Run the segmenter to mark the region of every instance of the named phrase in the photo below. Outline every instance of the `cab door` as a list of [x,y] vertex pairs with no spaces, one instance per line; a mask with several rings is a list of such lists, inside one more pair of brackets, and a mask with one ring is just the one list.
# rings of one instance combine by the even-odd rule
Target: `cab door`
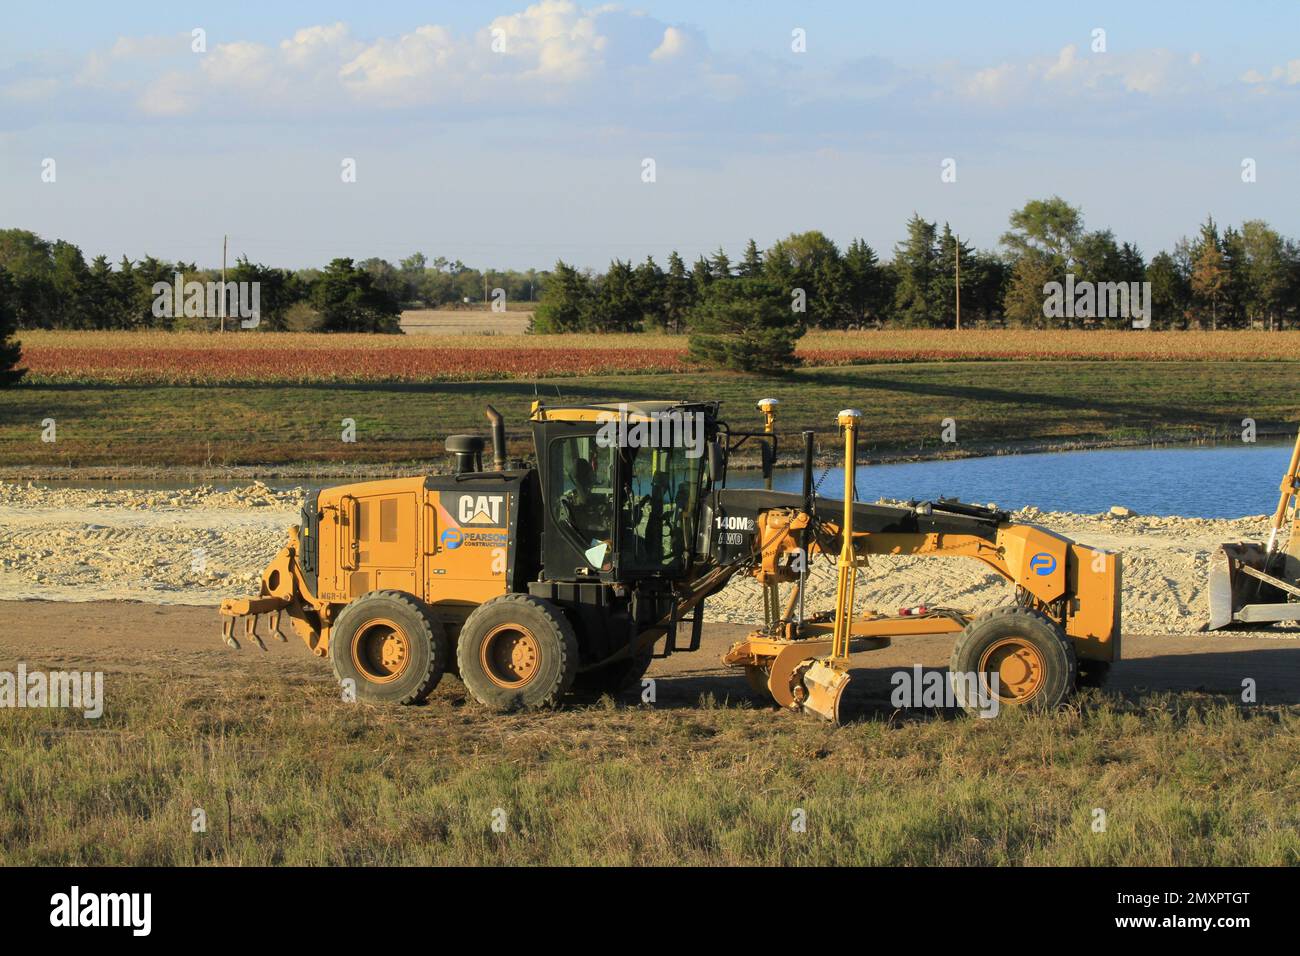
[[346,578],[348,591],[353,598],[373,590],[397,590],[417,595],[422,591],[422,572],[417,551],[419,532],[419,493],[417,488],[392,487],[390,483],[377,482],[358,486],[340,497],[338,513],[340,519],[337,566],[340,580]]
[[423,563],[425,578],[425,600],[432,606],[475,606],[508,591],[511,562],[511,532],[517,521],[519,484],[517,480],[495,480],[484,483],[459,481],[443,475],[427,479],[423,512]]

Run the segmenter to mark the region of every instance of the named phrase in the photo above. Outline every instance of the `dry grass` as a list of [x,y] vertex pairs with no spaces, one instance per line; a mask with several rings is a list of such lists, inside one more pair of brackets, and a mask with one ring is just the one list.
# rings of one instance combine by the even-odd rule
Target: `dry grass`
[[[1240,709],[1191,695],[1127,703],[1095,696],[1060,714],[997,719],[892,719],[885,713],[837,730],[789,715],[704,699],[694,706],[656,709],[602,702],[558,713],[492,717],[465,700],[457,681],[448,677],[424,708],[378,709],[339,702],[333,682],[318,671],[293,671],[261,684],[210,675],[163,679],[110,673],[106,714],[92,725],[64,711],[7,711],[0,725],[6,772],[0,792],[0,864],[331,864],[877,864],[881,865],[1058,864],[1250,865],[1295,863],[1300,856],[1300,813],[1293,798],[1300,752],[1300,709]],[[207,812],[207,832],[190,830],[194,808]],[[1107,813],[1106,832],[1091,829],[1096,807]],[[791,831],[797,809],[806,811],[807,832]]]

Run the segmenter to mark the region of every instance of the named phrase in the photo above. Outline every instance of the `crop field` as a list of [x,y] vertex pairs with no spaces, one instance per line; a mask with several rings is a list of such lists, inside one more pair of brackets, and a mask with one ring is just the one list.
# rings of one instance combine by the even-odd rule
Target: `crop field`
[[[691,369],[685,335],[650,334],[537,336],[520,334],[428,334],[401,336],[231,333],[224,336],[199,332],[27,332],[22,335],[25,362],[33,383],[87,382],[178,385],[195,384],[354,382],[425,382],[574,377],[622,372],[681,372]],[[805,367],[931,362],[1119,360],[1141,362],[1233,361],[1300,361],[1300,332],[1155,333],[994,331],[896,330],[857,332],[813,332],[801,339],[798,356]]]
[[[220,471],[229,466],[372,465],[441,460],[445,435],[484,430],[483,406],[491,402],[505,414],[512,453],[523,456],[531,446],[525,423],[530,402],[604,402],[672,397],[717,399],[735,429],[755,425],[754,401],[765,396],[781,400],[783,434],[810,427],[826,443],[839,408],[858,407],[867,415],[862,447],[867,455],[897,457],[1155,441],[1220,440],[1238,434],[1243,417],[1253,418],[1261,434],[1281,434],[1293,428],[1300,382],[1300,333],[1078,333],[1047,336],[1015,332],[892,332],[810,333],[800,347],[804,366],[780,378],[701,369],[690,362],[681,336],[375,336],[268,334],[26,332],[23,337],[29,378],[0,399],[0,466],[17,478],[93,466],[127,475],[140,468]],[[940,443],[940,422],[950,417],[958,424],[956,444]],[[355,422],[355,442],[342,441],[344,419]],[[41,423],[55,422],[53,442]]]

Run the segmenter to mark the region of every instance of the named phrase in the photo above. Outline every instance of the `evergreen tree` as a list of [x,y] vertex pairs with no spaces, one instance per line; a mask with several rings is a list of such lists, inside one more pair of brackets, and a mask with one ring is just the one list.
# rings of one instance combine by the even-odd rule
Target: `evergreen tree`
[[790,310],[783,289],[766,280],[737,278],[730,281],[713,283],[703,301],[690,314],[690,354],[697,360],[712,366],[764,374],[782,374],[797,364],[795,349],[798,338],[804,334],[804,324]]
[[884,271],[881,267],[876,252],[863,240],[859,238],[851,242],[843,257],[844,269],[847,286],[847,298],[852,324],[860,326],[872,319],[882,319],[886,301]]
[[634,270],[633,281],[634,292],[639,305],[641,321],[663,329],[666,323],[666,275],[650,255],[647,259]]
[[18,382],[26,374],[26,369],[16,368],[22,356],[21,343],[14,337],[19,323],[15,306],[15,286],[11,275],[4,267],[0,266],[0,387],[10,386]]
[[640,332],[642,314],[634,286],[634,274],[630,261],[626,262],[615,259],[599,284],[594,296],[588,298],[583,324],[584,329],[599,332]]
[[807,318],[809,322],[825,328],[841,328],[852,320],[851,289],[850,282],[837,246],[821,232],[813,230],[791,235],[775,243],[764,258],[764,276],[784,290],[789,303],[796,289],[803,290]]
[[939,324],[938,310],[933,300],[933,290],[938,267],[938,252],[936,242],[936,224],[925,221],[915,213],[907,222],[907,238],[895,247],[894,266],[899,279],[894,298],[894,315],[903,324],[914,326]]
[[1167,253],[1162,252],[1153,257],[1145,273],[1145,280],[1151,284],[1152,326],[1162,328],[1185,328],[1190,300],[1190,285],[1186,276],[1179,267],[1174,257]]
[[946,222],[937,243],[933,278],[931,282],[929,301],[937,324],[950,329],[956,326],[957,260],[959,251],[961,263],[963,311],[970,320],[971,306],[975,303],[968,294],[971,279],[975,278],[978,264],[975,260],[972,247],[959,241]]
[[710,269],[710,274],[714,280],[720,280],[732,278],[730,259],[720,245],[709,261]]
[[694,288],[695,301],[697,302],[703,299],[714,279],[712,265],[702,254],[692,268],[691,277]]
[[533,332],[545,334],[568,332],[581,330],[589,308],[588,304],[592,295],[589,280],[573,267],[558,259],[555,268],[546,284],[533,317],[531,328]]
[[665,328],[675,334],[681,332],[689,312],[697,300],[693,281],[686,269],[683,260],[677,252],[673,250],[668,257],[668,268],[663,279],[663,312]]
[[335,258],[312,286],[311,303],[321,316],[321,330],[328,332],[400,332],[400,304],[388,293],[377,287],[371,274],[365,270],[357,267],[351,258]]
[[763,259],[752,237],[748,242],[740,265],[736,273],[742,278],[759,278],[763,272]]
[[674,333],[679,333],[683,327],[688,313],[696,301],[694,285],[679,254],[675,250],[669,255],[667,272],[664,281],[664,325]]
[[1229,277],[1216,225],[1211,216],[1202,227],[1199,239],[1193,248],[1192,270],[1190,280],[1194,299],[1202,308],[1202,312],[1208,308],[1211,330],[1217,330],[1219,306],[1226,292]]

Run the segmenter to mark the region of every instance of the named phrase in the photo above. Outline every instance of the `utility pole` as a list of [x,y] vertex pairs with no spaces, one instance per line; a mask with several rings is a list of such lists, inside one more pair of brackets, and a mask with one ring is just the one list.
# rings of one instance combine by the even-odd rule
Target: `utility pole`
[[960,331],[960,241],[959,236],[954,235],[955,243],[955,278],[956,300],[955,304],[956,330]]
[[228,236],[223,234],[223,245],[220,304],[220,330],[223,334],[226,330],[226,301],[227,293],[226,278],[227,258]]

